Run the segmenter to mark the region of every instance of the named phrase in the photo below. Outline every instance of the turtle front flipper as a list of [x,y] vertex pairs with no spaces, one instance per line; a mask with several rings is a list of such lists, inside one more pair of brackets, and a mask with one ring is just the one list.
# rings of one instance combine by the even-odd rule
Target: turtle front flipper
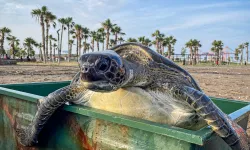
[[17,133],[19,142],[23,145],[26,146],[31,146],[37,143],[38,143],[37,138],[40,132],[41,131],[48,120],[57,109],[61,106],[67,102],[73,102],[83,96],[83,95],[85,91],[84,87],[81,86],[76,84],[72,84],[72,85],[67,86],[57,90],[46,97],[43,98],[39,100],[38,109],[34,118],[31,123],[27,128],[23,129],[17,129]]
[[208,97],[203,93],[197,90],[190,87],[184,86],[180,90],[176,90],[175,94],[177,95],[175,96],[180,96],[186,100],[186,101],[197,113],[200,116],[206,121],[208,125],[210,125],[215,132],[233,149],[231,150],[249,150],[247,134],[246,133],[242,128],[233,121],[216,106],[209,97]]

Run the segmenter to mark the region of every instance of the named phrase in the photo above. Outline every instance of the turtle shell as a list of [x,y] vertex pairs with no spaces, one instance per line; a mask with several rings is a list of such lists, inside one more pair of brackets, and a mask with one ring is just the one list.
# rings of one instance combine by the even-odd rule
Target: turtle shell
[[172,61],[165,57],[161,55],[149,48],[139,43],[129,42],[130,43],[126,43],[112,47],[110,50],[113,50],[123,58],[128,60],[140,62],[140,63],[145,64],[149,63],[150,61],[154,61],[158,63],[161,63],[173,69],[178,71],[186,76],[192,84],[194,88],[195,88],[200,91],[202,91],[201,89],[192,76],[185,70],[176,64]]

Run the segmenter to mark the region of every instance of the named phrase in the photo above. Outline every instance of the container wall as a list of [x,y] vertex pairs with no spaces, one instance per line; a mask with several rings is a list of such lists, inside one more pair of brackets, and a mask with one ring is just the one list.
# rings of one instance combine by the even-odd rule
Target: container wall
[[[109,149],[142,149],[155,150],[159,149],[180,150],[188,150],[193,149],[197,150],[210,149],[216,150],[217,149],[230,149],[224,141],[213,133],[211,137],[211,129],[206,128],[196,131],[192,131],[183,129],[164,127],[154,124],[131,120],[127,118],[123,118],[115,114],[108,115],[98,111],[89,111],[81,112],[80,107],[74,106],[70,107],[65,107],[57,111],[50,119],[48,123],[42,131],[39,137],[39,144],[34,149]],[[18,143],[15,132],[15,128],[27,127],[37,111],[36,100],[27,101],[24,96],[20,99],[12,95],[0,91],[0,149],[22,149],[24,147]],[[0,87],[4,87],[34,94],[42,96],[46,96],[57,89],[69,84],[69,80],[65,82],[36,83],[5,85],[0,85]],[[211,98],[215,103],[219,107],[225,112],[229,114],[248,105],[248,103],[223,99]],[[239,124],[245,129],[248,121],[248,115],[238,115],[241,116]],[[172,137],[167,133],[171,133]]]
[[[198,146],[184,141],[175,139],[167,136],[160,135],[150,132],[145,131],[106,121],[64,111],[65,110],[59,110],[50,119],[48,123],[42,131],[39,137],[39,144],[34,148],[39,149],[87,149],[102,149],[106,150],[117,149],[132,149],[139,150],[137,149],[154,150],[160,149],[183,150],[193,149]],[[19,127],[27,127],[33,118],[36,111],[36,104],[32,102],[22,100],[6,96],[0,95],[0,149],[19,149],[26,148],[18,143],[14,128]]]

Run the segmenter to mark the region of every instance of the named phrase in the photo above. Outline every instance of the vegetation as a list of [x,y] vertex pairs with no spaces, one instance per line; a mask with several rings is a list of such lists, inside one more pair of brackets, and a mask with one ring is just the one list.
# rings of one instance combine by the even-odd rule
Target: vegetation
[[[114,23],[109,19],[104,20],[101,24],[101,28],[92,31],[83,25],[75,23],[72,17],[61,18],[57,19],[57,16],[45,6],[42,7],[31,11],[31,16],[37,20],[40,25],[41,30],[42,40],[38,42],[31,37],[26,38],[22,44],[20,44],[20,40],[12,34],[10,29],[6,27],[0,28],[0,56],[6,53],[4,47],[5,40],[7,40],[9,45],[9,53],[13,58],[18,57],[31,56],[35,53],[35,48],[39,49],[39,58],[45,63],[49,60],[55,62],[55,52],[58,51],[58,63],[60,63],[61,54],[63,49],[63,35],[65,30],[67,33],[67,38],[68,52],[67,57],[69,62],[72,55],[73,47],[76,47],[76,55],[77,60],[81,54],[91,51],[98,51],[108,49],[112,46],[125,42],[137,42],[148,47],[154,46],[156,51],[172,60],[171,56],[175,54],[174,47],[178,40],[174,36],[163,33],[159,30],[155,30],[151,35],[152,39],[142,36],[136,38],[132,37],[124,39],[125,33],[120,26]],[[191,39],[185,43],[185,47],[182,48],[181,53],[182,57],[186,57],[187,50],[189,50],[188,58],[190,64],[195,65],[199,62],[199,50],[202,46],[200,41],[197,39]],[[249,59],[249,42],[244,43],[239,45],[235,52],[235,59],[240,61],[242,65],[244,61],[244,55],[246,55],[246,63]],[[220,64],[222,63],[223,48],[224,44],[221,40],[214,40],[211,47],[211,51],[214,52],[216,61]],[[50,30],[56,30],[57,35],[52,35]],[[245,49],[246,54],[243,53]],[[52,25],[54,29],[51,28]]]
[[224,44],[223,43],[221,40],[215,40],[212,42],[212,46],[211,51],[213,51],[215,53],[216,57],[216,61],[221,64],[221,53],[223,49]]
[[0,29],[0,35],[1,33],[0,38],[0,56],[4,54],[5,54],[4,43],[6,36],[7,35],[11,33],[11,30],[9,28],[5,27],[1,28]]
[[45,20],[45,17],[48,12],[48,10],[46,6],[42,6],[42,8],[40,9],[33,9],[31,13],[32,17],[35,17],[37,21],[39,21],[40,24],[42,29],[42,47],[43,53],[44,63],[46,63],[46,57],[47,59],[45,48],[45,28],[44,24]]
[[110,30],[115,26],[117,25],[115,24],[114,24],[109,20],[111,19],[109,19],[105,20],[103,23],[102,21],[102,26],[106,31],[106,49],[110,48],[109,47],[109,42],[110,34]]

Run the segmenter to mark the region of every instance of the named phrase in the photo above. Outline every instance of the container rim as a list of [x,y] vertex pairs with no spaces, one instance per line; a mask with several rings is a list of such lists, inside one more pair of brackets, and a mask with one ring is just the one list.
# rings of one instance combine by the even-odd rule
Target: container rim
[[[134,128],[154,133],[174,138],[180,140],[199,145],[204,145],[205,142],[210,136],[213,132],[209,126],[206,126],[198,130],[194,131],[162,124],[136,118],[123,115],[105,111],[84,106],[78,105],[65,105],[62,109],[66,111],[86,116],[100,119],[123,125]],[[62,82],[35,82],[31,83],[13,84],[0,84],[0,91],[0,95],[4,95],[28,101],[35,103],[37,103],[37,100],[43,98],[43,96],[41,96],[25,92],[9,89],[6,87],[1,87],[8,85],[8,86],[28,84],[48,84],[65,83],[70,81],[64,81]],[[246,102],[228,99],[222,98],[210,97],[210,98],[222,101],[226,101],[230,100],[236,103],[241,103],[247,105],[228,115],[237,122],[249,115],[250,111],[250,106],[249,102]]]

